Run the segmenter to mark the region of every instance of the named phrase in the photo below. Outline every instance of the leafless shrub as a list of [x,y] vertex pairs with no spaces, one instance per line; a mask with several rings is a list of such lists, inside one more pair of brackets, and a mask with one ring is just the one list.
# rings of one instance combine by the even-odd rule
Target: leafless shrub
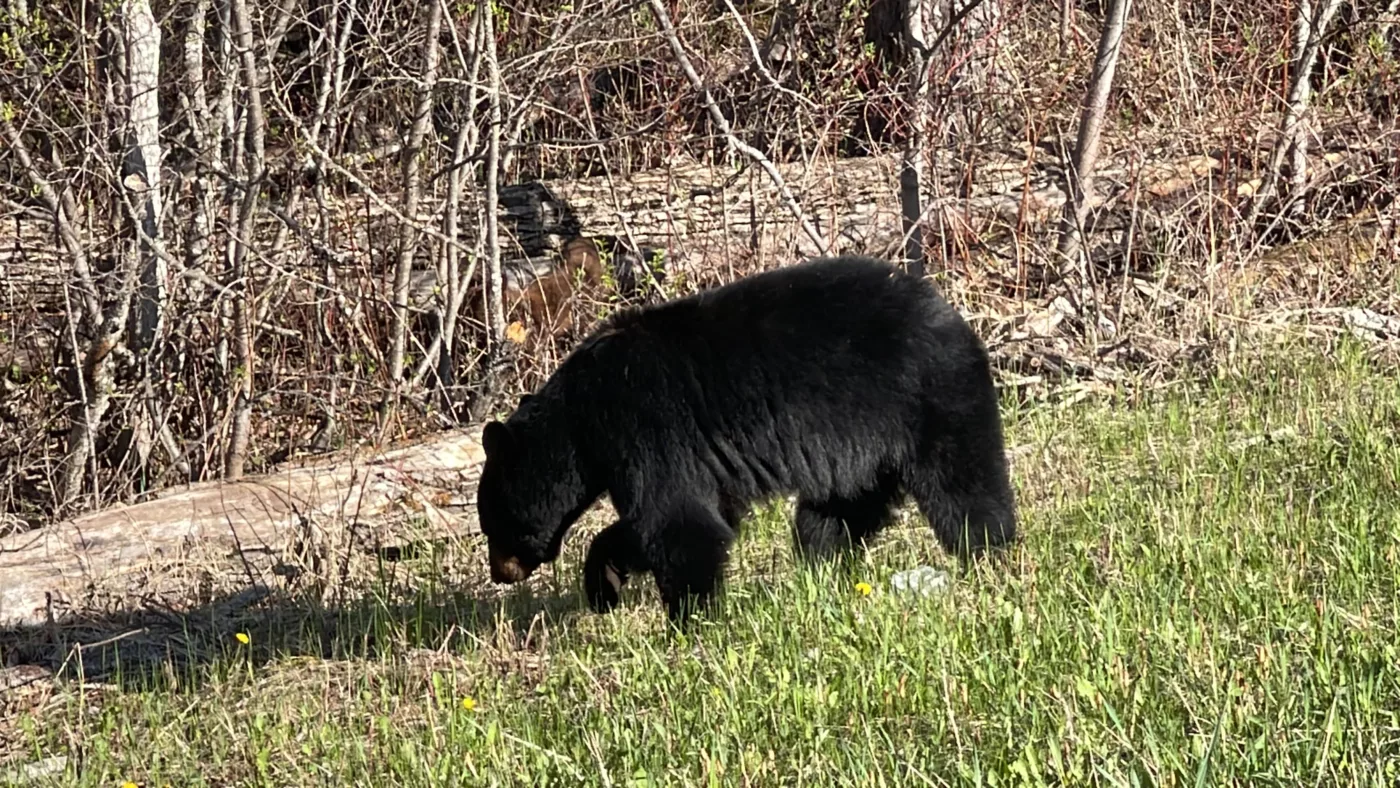
[[[1011,357],[1034,345],[1087,359],[1078,365],[1197,341],[1209,316],[1225,309],[1232,282],[1299,281],[1319,301],[1360,296],[1327,273],[1273,275],[1269,244],[1293,239],[1323,247],[1361,210],[1369,247],[1351,243],[1352,281],[1387,287],[1368,265],[1395,258],[1396,104],[1397,47],[1394,2],[1349,2],[1317,41],[1305,172],[1286,156],[1281,172],[1290,206],[1283,233],[1245,244],[1246,210],[1264,183],[1297,50],[1296,21],[1286,6],[1197,0],[1135,5],[1105,109],[1096,191],[1081,222],[1086,275],[1070,285],[1056,275],[1054,218],[1064,210],[1063,176],[1106,3],[922,0],[924,49],[912,58],[904,0],[729,0],[448,3],[443,0],[180,0],[100,4],[9,2],[0,18],[0,444],[0,496],[6,511],[32,524],[65,509],[140,497],[174,484],[254,472],[300,452],[403,436],[494,407],[482,394],[488,370],[511,370],[495,395],[502,402],[546,376],[578,335],[543,336],[512,303],[571,236],[606,237],[628,249],[659,246],[669,261],[668,278],[631,297],[652,299],[689,292],[822,248],[904,256],[903,236],[916,240],[937,279]],[[156,140],[143,139],[142,47],[131,43],[148,9],[159,30]],[[919,167],[918,208],[900,228],[896,160],[907,149]],[[523,186],[583,182],[590,201],[515,200]],[[595,320],[625,300],[605,288],[582,294]],[[132,168],[130,152],[160,148],[158,169]],[[787,201],[752,196],[772,189],[776,172],[792,194]],[[854,167],[866,175],[860,186],[836,182]],[[521,349],[510,338],[518,322],[528,341]],[[704,217],[678,215],[681,200]]]

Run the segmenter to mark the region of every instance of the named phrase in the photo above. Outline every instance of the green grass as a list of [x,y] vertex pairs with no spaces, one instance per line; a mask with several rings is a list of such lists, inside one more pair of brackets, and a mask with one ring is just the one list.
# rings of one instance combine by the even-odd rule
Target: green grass
[[221,635],[215,656],[82,687],[69,683],[47,705],[21,716],[14,736],[27,760],[81,752],[82,767],[54,781],[64,785],[462,785],[1400,785],[1400,439],[1400,374],[1350,344],[1325,354],[1296,348],[1241,351],[1238,366],[1143,393],[1007,405],[1025,542],[1001,565],[982,566],[937,596],[913,600],[890,590],[891,573],[921,564],[948,565],[920,520],[907,519],[855,563],[807,571],[790,559],[784,505],[756,511],[735,561],[723,607],[687,636],[668,633],[648,577],[629,591],[627,607],[606,618],[583,613],[575,593],[583,538],[570,540],[563,564],[497,605],[434,584],[443,564],[480,575],[481,551],[432,557],[405,567],[358,611],[339,615],[272,613],[250,622],[251,646]]

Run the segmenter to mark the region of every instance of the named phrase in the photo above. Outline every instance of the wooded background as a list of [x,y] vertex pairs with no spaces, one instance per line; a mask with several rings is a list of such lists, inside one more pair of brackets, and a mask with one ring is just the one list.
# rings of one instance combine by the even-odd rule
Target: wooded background
[[[1131,4],[1121,0],[579,0],[113,0],[4,0],[0,23],[0,537],[188,484],[263,472],[296,455],[399,442],[480,417],[538,382],[586,327],[622,302],[651,302],[822,252],[876,253],[929,272],[986,334],[1008,385],[1039,375],[1112,376],[1111,365],[1150,364],[1209,343],[1208,315],[1232,310],[1241,291],[1252,308],[1311,310],[1378,337],[1396,334],[1395,197],[1400,187],[1400,0],[1211,0]],[[573,297],[564,330],[543,330],[540,300]],[[573,264],[559,250],[575,237],[597,242],[600,266]]]

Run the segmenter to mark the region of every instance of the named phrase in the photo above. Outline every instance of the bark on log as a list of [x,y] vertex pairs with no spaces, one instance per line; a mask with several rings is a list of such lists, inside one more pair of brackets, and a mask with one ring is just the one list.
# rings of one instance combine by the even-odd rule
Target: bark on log
[[[508,274],[539,262],[572,236],[614,237],[667,251],[670,264],[687,273],[720,270],[747,257],[763,265],[788,262],[817,251],[794,222],[767,174],[755,166],[736,172],[692,162],[677,162],[667,168],[620,177],[528,182],[501,187],[499,210],[503,264]],[[899,159],[896,154],[776,165],[803,208],[835,251],[900,255]],[[1023,151],[1009,150],[981,156],[969,187],[950,182],[922,184],[929,226],[940,226],[932,211],[945,210],[975,220],[1038,224],[1058,218],[1066,196],[1051,166],[1028,164]],[[0,311],[27,309],[62,311],[62,287],[71,262],[60,253],[50,222],[37,211],[0,212]],[[329,215],[339,240],[329,264],[342,268],[340,282],[364,273],[384,280],[364,292],[389,302],[389,278],[376,262],[376,240],[395,236],[400,221],[372,199],[355,196],[331,201]],[[1213,175],[1220,164],[1204,155],[1174,161],[1149,163],[1137,174],[1144,209]],[[1093,203],[1130,202],[1125,191],[1132,179],[1124,156],[1107,152],[1098,169],[1104,190]],[[942,149],[930,152],[929,171],[960,179],[967,171]],[[1334,123],[1323,128],[1337,137],[1315,145],[1309,157],[1321,157],[1350,138]],[[426,227],[437,225],[441,200],[425,197],[415,218]],[[271,239],[282,220],[266,211],[259,218],[258,238]],[[322,265],[309,248],[287,260],[288,269]],[[415,272],[432,272],[437,267],[426,246],[414,262]],[[429,290],[435,283],[435,273],[420,283]],[[320,273],[308,273],[306,279],[320,281]],[[305,224],[315,217],[292,217]]]
[[[234,482],[211,482],[173,491],[137,505],[102,510],[0,540],[0,628],[42,625],[51,618],[59,621],[68,610],[83,608],[85,599],[105,597],[131,603],[133,575],[210,550],[226,561],[228,555],[281,554],[312,524],[341,526],[387,515],[402,507],[426,517],[430,534],[471,533],[475,531],[475,481],[484,456],[475,430],[443,432],[423,443],[367,456],[348,453]],[[466,519],[446,516],[441,508],[465,503]]]
[[[548,245],[538,236],[553,233],[552,226],[578,226],[583,234],[628,238],[638,245],[667,249],[668,265],[694,275],[704,268],[721,270],[741,257],[753,259],[762,265],[785,264],[819,251],[795,222],[770,178],[755,165],[733,174],[699,162],[677,162],[665,170],[643,172],[610,182],[604,178],[568,181],[547,181],[530,187],[548,195],[545,212],[539,217],[528,216],[528,206],[519,205],[509,220],[513,238],[526,253]],[[832,252],[901,255],[900,159],[897,154],[804,163],[783,163],[775,165]],[[1019,191],[1026,183],[1026,158],[1014,153],[983,161],[972,196],[924,202],[927,210],[964,211],[1014,220],[1023,204]],[[1033,194],[1027,202],[1033,212],[1041,202],[1054,207],[1063,203],[1058,186],[1031,173]],[[934,153],[935,171],[957,172],[947,151]]]

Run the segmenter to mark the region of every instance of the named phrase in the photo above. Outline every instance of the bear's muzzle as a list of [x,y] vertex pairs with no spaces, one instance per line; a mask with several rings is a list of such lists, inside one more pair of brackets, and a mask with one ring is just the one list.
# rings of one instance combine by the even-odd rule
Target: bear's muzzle
[[511,584],[525,580],[532,572],[535,567],[527,567],[516,556],[509,556],[490,548],[489,555],[490,574],[493,581],[499,584]]

